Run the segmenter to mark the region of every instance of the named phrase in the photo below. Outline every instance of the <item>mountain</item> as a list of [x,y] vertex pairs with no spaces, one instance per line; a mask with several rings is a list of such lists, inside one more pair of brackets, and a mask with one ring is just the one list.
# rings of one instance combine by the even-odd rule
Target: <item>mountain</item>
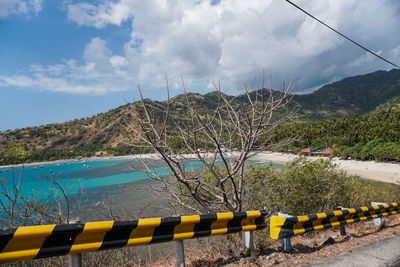
[[[63,158],[72,158],[80,156],[105,155],[122,155],[132,153],[146,152],[124,144],[134,142],[136,137],[123,126],[129,123],[135,123],[135,112],[140,104],[139,102],[127,104],[89,118],[77,119],[67,122],[7,131],[0,133],[0,155],[4,154],[8,145],[15,144],[32,153],[31,161],[53,160]],[[378,71],[373,73],[351,77],[324,86],[312,93],[303,95],[294,95],[292,105],[300,106],[299,113],[303,121],[318,120],[335,117],[342,117],[354,114],[361,114],[369,112],[379,107],[392,106],[399,103],[400,89],[400,70],[392,70],[390,71]],[[200,114],[209,114],[218,104],[218,96],[216,92],[211,92],[204,95],[189,92],[188,97]],[[184,95],[178,95],[171,99],[170,115],[182,117],[187,111],[184,105]],[[155,118],[162,118],[167,106],[166,102],[154,101],[146,99],[146,103],[154,108]],[[225,95],[234,105],[239,107],[248,101],[246,95],[232,96]],[[257,91],[251,92],[251,97],[255,98]]]
[[309,114],[312,119],[325,119],[331,117],[341,117],[353,114],[362,114],[373,110],[379,105],[400,94],[400,70],[394,69],[390,71],[377,71],[369,74],[350,77],[334,83],[326,85],[310,94],[302,95],[297,95],[295,99],[302,107],[301,111],[305,114]]

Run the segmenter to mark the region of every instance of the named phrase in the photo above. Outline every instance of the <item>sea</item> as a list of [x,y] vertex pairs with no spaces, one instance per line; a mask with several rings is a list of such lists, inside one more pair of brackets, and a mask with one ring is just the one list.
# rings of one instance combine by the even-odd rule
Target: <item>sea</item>
[[[118,189],[115,185],[131,184],[146,180],[152,180],[148,170],[161,176],[166,176],[171,175],[170,169],[160,160],[149,159],[143,160],[128,158],[120,158],[98,159],[77,160],[59,161],[47,163],[13,167],[0,167],[0,178],[2,185],[0,189],[0,200],[5,198],[2,193],[5,189],[12,193],[13,185],[20,185],[19,195],[29,199],[43,199],[55,197],[54,195],[61,196],[60,191],[55,182],[62,188],[67,196],[73,196],[77,194],[83,194],[87,191],[95,189],[98,194],[90,194],[89,202],[93,202],[98,201],[101,196],[102,189],[113,187],[114,193],[118,193]],[[187,170],[191,170],[202,167],[203,163],[196,161],[190,161],[184,165]],[[280,168],[282,164],[265,161],[257,161],[249,160],[250,164],[254,163],[264,165],[272,164],[276,168]],[[146,169],[143,163],[147,165]]]

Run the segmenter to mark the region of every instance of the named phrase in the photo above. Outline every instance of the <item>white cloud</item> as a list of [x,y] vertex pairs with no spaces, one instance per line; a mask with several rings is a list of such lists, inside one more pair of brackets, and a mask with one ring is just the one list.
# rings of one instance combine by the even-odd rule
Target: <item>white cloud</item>
[[119,56],[112,56],[110,59],[110,61],[113,67],[116,68],[122,68],[126,66],[127,66],[127,61],[125,57]]
[[43,0],[0,0],[0,19],[4,19],[12,15],[17,14],[28,14],[33,13],[36,15],[40,12],[42,8]]
[[[368,71],[374,68],[391,68],[373,57],[370,65],[358,65],[356,69],[348,64],[363,55],[363,51],[302,13],[284,1],[261,0],[245,1],[237,0],[223,1],[215,7],[207,1],[198,2],[192,1],[150,1],[130,1],[133,15],[131,41],[126,50],[126,56],[131,65],[140,64],[137,71],[139,80],[155,82],[156,74],[166,72],[175,78],[181,71],[189,79],[208,79],[212,77],[224,80],[227,87],[238,86],[238,80],[250,80],[264,68],[266,73],[273,74],[276,80],[287,79],[292,72],[299,79],[300,87],[310,87],[329,81],[334,77],[343,77]],[[374,50],[382,49],[382,55],[387,55],[386,51],[398,46],[400,42],[396,37],[400,23],[393,11],[393,1],[380,1],[330,0],[328,1],[295,1],[307,10],[339,30],[349,35]],[[335,73],[328,74],[320,72],[334,65],[338,66]],[[139,40],[141,45],[137,46]]]
[[[370,64],[368,65],[372,65],[375,59],[375,57],[369,53],[366,52],[354,60],[346,64],[346,67],[349,68],[358,68]],[[377,51],[379,52],[374,52],[379,55],[382,54],[382,51]]]
[[97,28],[104,28],[107,24],[111,24],[120,25],[124,21],[129,18],[132,14],[128,5],[128,1],[122,1],[116,4],[110,1],[103,2],[97,6],[92,4],[86,3],[68,4],[68,19],[75,21],[79,25],[93,26]]
[[390,50],[389,53],[390,57],[395,59],[399,59],[400,57],[400,45]]
[[[234,88],[239,86],[239,80],[248,81],[264,69],[267,75],[272,74],[276,81],[287,79],[292,74],[297,77],[300,90],[309,88],[348,76],[380,69],[390,69],[390,66],[369,55],[349,42],[308,17],[285,1],[267,0],[236,0],[222,1],[216,5],[211,5],[210,1],[186,0],[122,0],[116,1],[105,0],[93,3],[81,2],[67,4],[68,19],[82,26],[95,27],[99,29],[112,25],[120,25],[127,20],[131,22],[130,40],[124,46],[124,54],[114,56],[104,40],[95,37],[86,46],[82,56],[86,63],[67,62],[31,70],[30,79],[43,82],[35,85],[43,90],[53,90],[86,93],[105,93],[117,90],[128,90],[132,84],[142,83],[144,88],[157,88],[164,85],[164,72],[168,74],[171,85],[178,87],[181,72],[188,84],[198,91],[207,90],[210,78],[221,79],[225,88]],[[375,51],[381,51],[381,55],[399,63],[400,41],[397,36],[400,23],[397,13],[400,5],[397,1],[389,0],[376,1],[372,0],[357,1],[353,0],[297,0],[296,3],[330,25]],[[47,79],[61,79],[60,86],[48,86],[43,83]]]
[[110,60],[111,52],[107,47],[106,45],[106,41],[98,37],[92,39],[90,43],[86,45],[84,52],[83,57],[86,61],[86,62],[94,64],[94,69],[95,69],[102,72],[107,72],[112,70],[112,65]]
[[105,94],[111,92],[127,90],[133,85],[132,81],[125,69],[125,58],[118,56],[113,56],[107,46],[105,41],[97,37],[92,39],[85,48],[83,57],[86,61],[83,65],[74,60],[66,60],[61,64],[50,65],[45,67],[36,63],[30,67],[30,75],[0,76],[0,84],[8,86],[25,87],[36,88],[34,89],[56,92],[64,92],[80,94]]

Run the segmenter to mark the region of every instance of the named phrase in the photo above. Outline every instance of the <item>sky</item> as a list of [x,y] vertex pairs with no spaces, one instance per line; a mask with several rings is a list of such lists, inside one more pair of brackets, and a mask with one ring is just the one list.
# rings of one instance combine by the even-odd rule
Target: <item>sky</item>
[[[283,81],[296,80],[298,93],[309,93],[323,85],[350,76],[368,73],[381,69],[389,70],[393,67],[372,56],[310,18],[283,0],[112,0],[91,1],[55,0],[0,0],[0,131],[40,125],[91,116],[139,99],[137,87],[141,87],[145,97],[157,100],[166,99],[165,78],[167,74],[172,96],[182,92],[181,76],[189,92],[207,93],[213,90],[212,81],[221,81],[221,90],[232,95],[242,93],[241,83],[260,82],[263,70],[267,79],[272,78],[274,88],[278,90]],[[400,65],[400,0],[292,0],[298,5],[325,22],[373,51],[395,63]]]

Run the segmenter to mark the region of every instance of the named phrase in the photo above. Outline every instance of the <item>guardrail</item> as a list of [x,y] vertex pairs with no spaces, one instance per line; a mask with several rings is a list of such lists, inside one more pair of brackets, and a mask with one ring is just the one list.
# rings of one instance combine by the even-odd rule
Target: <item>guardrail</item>
[[[232,212],[175,217],[155,218],[149,218],[130,221],[110,221],[55,225],[45,225],[21,227],[12,229],[0,230],[0,263],[6,263],[57,256],[70,255],[70,266],[82,266],[82,253],[93,252],[108,249],[114,249],[158,243],[175,241],[176,261],[178,266],[185,266],[183,240],[217,235],[221,235],[242,232],[243,246],[254,253],[253,238],[252,231],[263,229],[267,226],[265,218],[268,212],[261,210],[256,211]],[[375,219],[394,214],[400,213],[400,203],[396,202],[389,204],[373,202],[372,206],[349,209],[345,209],[329,212],[303,216],[292,216],[280,213],[279,216],[272,216],[270,222],[270,235],[272,239],[281,239],[283,251],[291,251],[290,238],[294,236],[313,231],[317,231],[341,225],[341,234],[345,234],[345,225],[364,220]]]
[[[66,255],[73,255],[101,250],[144,245],[165,242],[176,241],[175,246],[178,266],[184,266],[183,240],[216,235],[221,235],[239,232],[246,232],[243,236],[243,241],[246,248],[253,249],[251,231],[262,229],[266,227],[265,217],[267,212],[261,210],[256,211],[236,212],[161,218],[149,218],[130,221],[114,221],[92,222],[74,224],[30,226],[4,230],[0,230],[0,263],[5,263]],[[70,266],[82,266],[82,256],[75,256],[70,259]]]
[[308,232],[321,230],[331,228],[331,227],[342,226],[356,222],[361,221],[379,218],[399,213],[399,202],[395,202],[390,204],[386,204],[374,205],[366,207],[354,208],[338,210],[330,212],[313,214],[314,215],[296,216],[283,215],[281,216],[272,216],[270,222],[270,237],[273,239],[280,239],[282,242],[282,249],[285,251],[291,251],[290,237],[303,234]]

